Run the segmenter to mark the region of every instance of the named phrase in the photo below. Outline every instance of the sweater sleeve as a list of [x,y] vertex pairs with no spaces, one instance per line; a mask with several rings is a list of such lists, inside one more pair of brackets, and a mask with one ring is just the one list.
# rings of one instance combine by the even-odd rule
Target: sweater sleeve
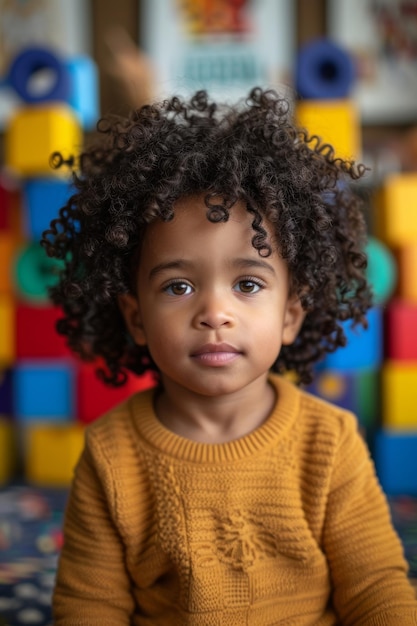
[[[124,564],[124,552],[122,542],[112,518],[108,495],[114,487],[110,484],[105,484],[96,467],[95,458],[88,441],[77,467],[66,510],[64,526],[64,545],[60,556],[53,602],[54,626],[121,626],[130,624],[134,605],[130,589],[130,580]],[[110,479],[107,473],[104,477],[108,483]]]
[[356,419],[349,414],[342,418],[340,442],[335,457],[331,487],[327,505],[323,541],[330,568],[334,590],[333,601],[342,623],[346,625],[365,626],[417,626],[417,602],[415,593],[407,577],[408,570],[401,544],[393,528],[387,501],[380,487],[366,446],[357,429]]

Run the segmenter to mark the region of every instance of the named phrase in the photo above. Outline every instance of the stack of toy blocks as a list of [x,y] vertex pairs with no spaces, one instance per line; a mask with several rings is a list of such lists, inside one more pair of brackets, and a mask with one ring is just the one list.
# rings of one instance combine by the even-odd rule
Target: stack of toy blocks
[[[328,356],[318,369],[315,381],[309,390],[327,400],[352,411],[358,416],[364,431],[370,441],[373,436],[379,411],[379,372],[383,359],[382,311],[380,305],[392,288],[394,277],[393,265],[388,251],[377,239],[370,238],[368,252],[370,262],[368,277],[372,284],[377,283],[378,298],[376,304],[367,315],[368,327],[366,331],[360,327],[353,329],[349,321],[344,326],[347,339],[347,346]],[[298,98],[295,111],[298,123],[308,131],[309,135],[317,135],[323,142],[331,144],[335,150],[335,155],[343,158],[356,160],[360,157],[361,143],[360,122],[358,112],[350,94],[355,78],[354,65],[349,53],[328,39],[313,40],[300,49],[297,59],[295,80]],[[380,279],[381,262],[384,266],[384,281]]]
[[3,482],[11,477],[16,468],[17,458],[13,424],[11,420],[12,410],[12,367],[15,359],[14,340],[14,329],[15,321],[14,308],[13,285],[9,270],[12,264],[12,260],[17,239],[12,219],[12,207],[14,198],[12,193],[5,185],[4,178],[0,183],[0,482]]
[[[66,158],[78,153],[82,145],[83,131],[97,121],[97,79],[94,64],[88,58],[62,59],[53,51],[42,48],[30,48],[22,51],[13,61],[9,74],[9,81],[23,103],[8,122],[5,135],[5,166],[19,183],[21,205],[10,206],[11,194],[4,190],[0,200],[0,255],[2,262],[0,284],[0,363],[2,370],[0,393],[0,413],[13,416],[14,430],[9,420],[0,420],[0,480],[8,479],[12,470],[11,439],[13,432],[18,432],[25,478],[31,482],[47,485],[68,484],[83,444],[84,425],[137,389],[149,385],[150,381],[132,378],[126,386],[120,389],[107,388],[95,377],[93,365],[82,364],[72,357],[62,337],[54,330],[61,313],[49,303],[48,288],[53,285],[60,270],[60,263],[47,257],[39,242],[42,234],[71,194],[71,181],[50,167],[51,154],[58,151]],[[36,83],[38,72],[47,70],[48,79],[46,86]]]
[[394,494],[402,493],[417,494],[417,210],[417,173],[398,173],[387,177],[378,192],[374,203],[375,215],[375,226],[378,234],[390,247],[396,256],[398,271],[398,284],[395,296],[388,304],[385,315],[385,346],[386,358],[382,371],[382,426],[375,443],[375,459],[380,480],[387,493]]
[[353,61],[348,53],[338,45],[328,39],[318,39],[305,44],[298,52],[295,70],[295,83],[297,99],[296,108],[296,115],[298,123],[312,133],[320,137],[324,142],[333,145],[338,156],[345,158],[358,158],[361,148],[361,130],[359,114],[353,99],[349,97],[355,78],[355,70]]

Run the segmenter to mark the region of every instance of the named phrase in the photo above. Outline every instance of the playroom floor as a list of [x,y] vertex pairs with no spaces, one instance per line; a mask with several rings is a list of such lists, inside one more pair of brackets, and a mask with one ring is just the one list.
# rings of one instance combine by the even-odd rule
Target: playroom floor
[[[62,541],[61,524],[68,491],[61,489],[41,489],[19,484],[0,489],[0,626],[52,626],[51,611],[51,600],[59,551]],[[417,498],[398,497],[391,498],[390,502],[394,524],[403,542],[406,557],[410,566],[410,575],[417,589]]]

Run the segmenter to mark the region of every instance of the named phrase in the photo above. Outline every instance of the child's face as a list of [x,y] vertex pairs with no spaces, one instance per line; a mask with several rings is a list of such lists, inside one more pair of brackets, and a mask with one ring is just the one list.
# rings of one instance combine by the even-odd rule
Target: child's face
[[[250,242],[255,233],[251,227],[252,218],[240,201],[235,205],[227,222],[212,223],[207,220],[203,196],[194,196],[178,201],[175,206],[175,218],[169,222],[156,221],[147,228],[141,252],[137,280],[137,297],[132,295],[121,296],[120,305],[130,333],[137,344],[147,346],[161,373],[163,383],[171,388],[182,388],[207,397],[233,393],[264,377],[266,382],[269,370],[277,357],[282,345],[293,342],[305,316],[298,298],[289,296],[289,276],[285,262],[280,258],[271,239],[274,253],[266,258],[261,258]],[[271,237],[273,229],[264,224]]]

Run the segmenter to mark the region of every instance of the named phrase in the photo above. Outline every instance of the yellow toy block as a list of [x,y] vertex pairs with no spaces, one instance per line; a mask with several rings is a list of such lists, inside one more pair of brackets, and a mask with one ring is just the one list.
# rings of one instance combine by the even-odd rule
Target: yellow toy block
[[13,424],[8,420],[0,416],[0,483],[5,483],[13,478],[17,464],[17,454],[16,439]]
[[2,231],[0,234],[0,295],[5,293],[10,294],[13,292],[13,281],[12,277],[13,257],[16,246],[15,238],[7,231]]
[[417,173],[401,173],[388,176],[375,196],[375,200],[373,204],[374,212],[374,226],[376,236],[392,246],[401,246],[417,244]]
[[385,363],[382,369],[381,400],[382,412],[382,423],[385,428],[391,428],[397,430],[410,430],[417,433],[417,362],[395,361],[392,360]]
[[15,310],[14,301],[11,295],[4,294],[0,294],[0,367],[3,368],[9,367],[15,360]]
[[306,100],[296,103],[296,118],[298,125],[306,129],[310,135],[318,135],[324,143],[330,143],[335,150],[336,156],[347,159],[359,159],[361,152],[361,129],[359,113],[355,104],[350,100]]
[[417,240],[415,243],[400,247],[396,253],[396,257],[398,269],[398,296],[403,299],[409,302],[417,303]]
[[[20,109],[10,121],[5,136],[5,162],[8,167],[19,175],[28,177],[54,174],[49,163],[52,152],[59,151],[66,157],[78,153],[82,144],[82,133],[79,121],[71,108],[67,105],[58,103],[33,106]],[[68,174],[68,171],[62,173]]]
[[84,427],[79,424],[35,424],[27,427],[25,447],[25,477],[30,483],[45,486],[68,486],[72,480],[73,472],[83,447],[84,441]]

